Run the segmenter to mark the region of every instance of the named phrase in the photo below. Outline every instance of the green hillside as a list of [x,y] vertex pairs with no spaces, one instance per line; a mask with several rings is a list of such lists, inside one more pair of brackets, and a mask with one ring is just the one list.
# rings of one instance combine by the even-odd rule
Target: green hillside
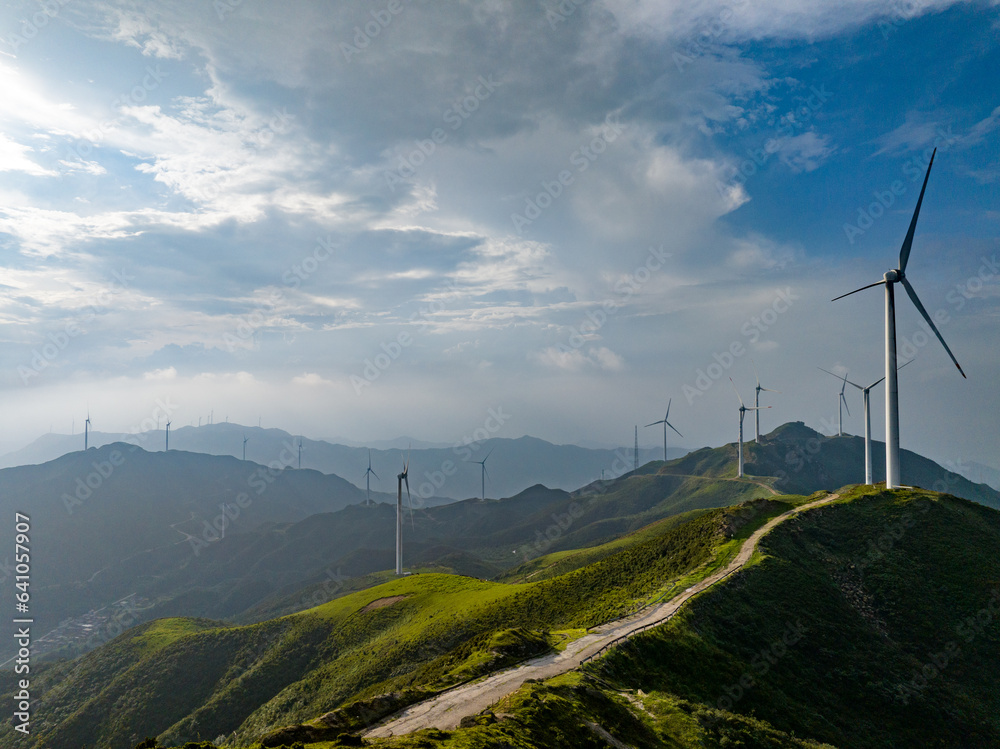
[[879,749],[902,747],[994,747],[1000,745],[1000,565],[995,550],[1000,542],[1000,514],[961,499],[920,491],[888,492],[862,488],[841,501],[787,521],[763,539],[756,564],[693,600],[677,618],[637,636],[579,672],[525,687],[461,729],[451,732],[425,731],[379,744],[386,747],[570,747],[829,747]]
[[[581,569],[544,581],[522,585],[493,583],[455,575],[427,574],[408,576],[348,595],[299,614],[244,627],[228,627],[201,620],[160,620],[133,628],[109,644],[80,659],[44,667],[33,683],[43,704],[30,741],[19,744],[57,749],[99,741],[101,746],[129,748],[148,733],[175,742],[235,734],[239,741],[249,742],[280,725],[310,720],[353,700],[397,692],[388,709],[559,644],[579,630],[621,616],[643,602],[708,573],[733,553],[740,539],[767,518],[791,506],[787,502],[763,501],[738,511],[721,509],[703,513]],[[0,728],[0,742],[14,740],[10,724]]]

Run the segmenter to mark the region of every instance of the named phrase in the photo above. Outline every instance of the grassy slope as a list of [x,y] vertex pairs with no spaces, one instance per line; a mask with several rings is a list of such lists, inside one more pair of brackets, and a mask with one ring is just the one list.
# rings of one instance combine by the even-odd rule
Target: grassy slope
[[[590,626],[615,617],[697,567],[710,563],[734,526],[731,512],[716,509],[581,569],[539,583],[507,585],[448,575],[415,575],[349,595],[303,613],[247,627],[221,627],[214,623],[188,620],[161,620],[132,629],[110,644],[75,662],[53,666],[36,678],[34,688],[45,704],[28,746],[67,747],[98,741],[110,748],[129,747],[147,734],[161,734],[174,741],[238,732],[248,740],[277,725],[311,719],[352,699],[410,688],[439,688],[498,666],[490,639],[510,629],[548,631]],[[743,532],[786,505],[769,501],[737,531]],[[373,600],[394,595],[407,596],[390,606],[362,611]],[[0,727],[0,743],[11,729]]]
[[[596,673],[622,686],[675,695],[712,706],[725,707],[735,698],[735,709],[767,720],[777,728],[827,741],[841,747],[944,746],[996,746],[1000,741],[1000,629],[996,623],[1000,562],[993,551],[1000,542],[1000,515],[963,500],[916,492],[869,496],[811,512],[784,525],[765,539],[763,559],[743,574],[697,601],[674,621],[637,639],[635,649],[619,649],[595,666]],[[803,639],[775,658],[787,629],[801,620],[806,629]],[[758,677],[750,689],[736,688],[743,673]],[[766,666],[754,657],[767,648],[777,662]],[[979,615],[985,624],[979,631],[962,623]]]
[[639,636],[578,673],[526,686],[470,726],[451,733],[427,731],[384,742],[384,747],[602,747],[610,745],[594,726],[599,725],[616,739],[634,747],[851,747],[879,749],[904,746],[989,747],[1000,745],[1000,565],[994,550],[1000,542],[1000,514],[972,503],[926,492],[883,493],[861,488],[841,502],[786,522],[763,540],[762,551],[747,570],[697,598],[674,620]]

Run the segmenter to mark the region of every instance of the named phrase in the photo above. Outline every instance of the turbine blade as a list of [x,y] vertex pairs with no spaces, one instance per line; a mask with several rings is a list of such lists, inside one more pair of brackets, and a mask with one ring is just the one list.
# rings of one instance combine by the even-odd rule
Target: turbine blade
[[830,301],[836,301],[864,290],[877,286],[884,285],[885,281],[883,280],[862,287],[851,292],[846,293],[834,298]]
[[843,402],[845,410],[847,411],[848,415],[850,415],[849,409],[847,403],[846,398],[842,392],[841,394],[841,398]]
[[901,281],[909,296],[916,307],[939,340],[964,378],[966,378],[965,374],[951,350],[934,324],[931,318],[917,296],[915,291],[909,282],[904,276]]
[[738,398],[742,408],[744,405],[741,397],[739,394],[731,377],[730,376],[730,381],[733,388],[736,393]]
[[853,385],[853,386],[863,390],[863,387],[846,379],[841,376],[817,366],[818,369],[839,379],[843,379],[849,384]]
[[909,227],[908,231],[900,251],[899,262],[899,270],[904,272],[906,267],[910,253],[919,213],[936,151],[936,147],[932,154],[914,212]]
[[407,504],[409,509],[411,520],[411,530],[415,530],[415,527],[413,517],[413,510],[409,487],[408,482],[408,476],[404,475],[403,479],[406,486],[407,498]]
[[495,447],[496,446],[492,447],[491,448],[484,458],[482,462],[483,463],[485,464],[486,460],[488,460],[489,457],[495,448]]
[[668,399],[668,407],[665,415],[664,422],[666,423],[669,417],[669,412],[672,401],[672,397],[671,399]]
[[645,425],[644,429],[646,427],[648,427],[658,425],[664,423],[663,419],[662,421],[657,421],[650,424]]
[[668,423],[670,422],[666,422],[666,425],[670,427],[676,433],[683,438],[683,435],[672,425]]

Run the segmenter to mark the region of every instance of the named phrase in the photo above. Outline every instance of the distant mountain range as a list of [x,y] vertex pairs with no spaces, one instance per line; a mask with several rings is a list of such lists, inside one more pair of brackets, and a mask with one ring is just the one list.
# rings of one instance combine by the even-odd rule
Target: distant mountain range
[[[38,652],[77,652],[108,638],[115,621],[139,622],[158,616],[188,615],[249,622],[305,608],[313,594],[330,595],[393,566],[395,494],[372,492],[376,505],[364,508],[365,491],[339,477],[304,468],[300,470],[181,450],[149,452],[133,445],[118,443],[66,455],[47,463],[0,470],[0,537],[12,537],[14,511],[31,516],[33,555],[33,606],[48,640],[38,644]],[[654,460],[620,477],[586,482],[575,492],[536,485],[502,500],[452,500],[420,496],[418,453],[411,455],[414,516],[403,532],[406,568],[424,567],[493,579],[543,554],[602,543],[661,518],[769,495],[768,485],[789,493],[805,494],[858,482],[862,476],[863,441],[856,437],[825,437],[799,423],[790,423],[745,446],[747,471],[759,480],[734,483],[736,445],[701,449],[666,464]],[[916,454],[903,451],[903,477],[907,482],[1000,508],[1000,492],[972,482]],[[0,596],[15,594],[8,556],[0,552]],[[497,442],[496,455],[534,441],[524,438]],[[541,443],[551,456],[564,449],[570,463],[581,453]],[[0,663],[9,656],[11,638],[0,640]],[[11,628],[10,621],[0,621],[0,638]]]
[[[410,486],[414,496],[462,499],[482,495],[481,461],[488,453],[486,497],[509,497],[535,484],[570,491],[599,478],[618,476],[633,468],[633,448],[593,449],[569,445],[555,445],[537,438],[523,437],[515,439],[493,438],[452,447],[417,447],[428,444],[414,441],[410,454]],[[247,436],[246,459],[264,465],[298,466],[300,440],[302,445],[302,467],[341,477],[358,487],[364,487],[369,455],[369,447],[357,447],[298,437],[279,429],[264,429],[227,422],[196,427],[188,426],[170,430],[170,449],[243,458],[243,438]],[[0,456],[0,467],[40,464],[83,448],[83,435],[46,434],[20,450]],[[395,479],[407,454],[403,438],[391,441],[394,447],[371,448],[372,467],[379,478],[372,478],[372,488],[395,494]],[[162,431],[133,434],[90,432],[89,443],[92,448],[115,442],[128,442],[149,451],[164,450],[166,434]],[[662,458],[662,449],[639,448],[639,465]],[[672,458],[683,456],[688,450],[673,448],[667,454]]]

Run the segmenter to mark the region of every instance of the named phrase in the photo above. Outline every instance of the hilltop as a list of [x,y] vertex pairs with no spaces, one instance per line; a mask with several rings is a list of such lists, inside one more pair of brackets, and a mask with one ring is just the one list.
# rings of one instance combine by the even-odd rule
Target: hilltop
[[[864,481],[864,438],[856,435],[825,436],[799,422],[791,422],[780,426],[762,438],[761,442],[748,441],[744,443],[745,474],[773,478],[774,487],[784,492],[806,494],[822,489],[832,489]],[[985,484],[978,484],[920,455],[904,449],[900,451],[901,473],[906,484],[947,493],[984,504],[991,507],[1000,508],[1000,492]],[[663,470],[670,473],[712,476],[734,476],[737,445],[732,443],[721,448],[702,448],[669,463]],[[873,470],[875,483],[885,481],[885,450],[883,442],[873,441]]]

